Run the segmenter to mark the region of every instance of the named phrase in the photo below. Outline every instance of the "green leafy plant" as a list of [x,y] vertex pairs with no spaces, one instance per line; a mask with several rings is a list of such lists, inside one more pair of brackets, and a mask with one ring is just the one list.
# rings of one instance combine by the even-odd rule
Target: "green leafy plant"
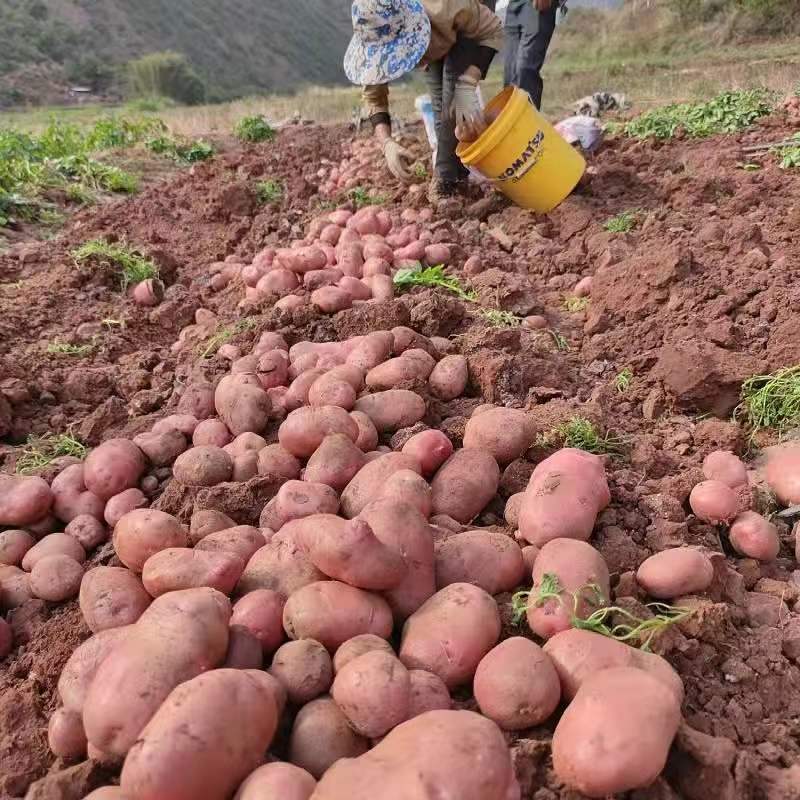
[[[573,628],[591,631],[610,638],[636,646],[645,651],[649,651],[653,638],[670,626],[685,620],[692,614],[692,610],[657,602],[646,604],[654,616],[646,618],[639,617],[622,607],[610,605],[597,584],[587,584],[572,592],[567,592],[563,589],[557,576],[550,573],[545,573],[538,587],[530,591],[517,592],[512,598],[513,621],[519,625],[530,606],[538,607],[550,601],[557,601],[570,611],[570,623]],[[585,616],[584,605],[594,609]],[[614,616],[622,618],[623,622],[613,622]]]
[[46,348],[46,353],[53,355],[65,355],[79,357],[83,357],[91,353],[95,347],[94,343],[89,343],[82,345],[76,345],[59,341],[55,341],[48,344]]
[[260,204],[267,204],[280,202],[283,196],[284,191],[283,186],[280,181],[273,179],[261,181],[256,184],[256,196]]
[[82,460],[86,457],[88,450],[82,442],[69,433],[63,434],[53,434],[49,433],[43,436],[30,435],[16,463],[16,472],[24,476],[38,471],[49,465],[54,459],[65,456],[71,456]]
[[413,169],[413,173],[415,177],[421,180],[425,180],[428,176],[428,171],[424,164],[419,162],[414,165]]
[[419,264],[415,267],[397,270],[393,278],[394,286],[401,290],[416,286],[422,286],[432,288],[442,288],[469,302],[475,302],[478,298],[474,291],[463,286],[457,277],[447,274],[443,265],[424,268]]
[[478,312],[481,317],[488,322],[491,326],[500,328],[507,327],[519,327],[522,323],[522,318],[510,312],[496,309],[483,309]]
[[275,140],[276,132],[270,125],[263,116],[257,115],[253,115],[242,118],[236,125],[234,132],[237,137],[242,141],[252,143],[256,143]]
[[587,309],[590,303],[590,299],[586,297],[568,296],[564,298],[563,306],[568,312],[575,313],[581,312]]
[[366,188],[358,186],[350,190],[347,197],[357,209],[367,206],[384,204],[387,198],[381,194],[371,194]]
[[628,210],[608,219],[603,225],[604,229],[609,232],[616,233],[626,233],[631,231],[638,225],[640,213],[634,210]]
[[741,389],[741,401],[734,412],[734,418],[745,423],[753,435],[762,429],[773,428],[781,432],[800,423],[800,365],[779,370],[773,374],[753,376],[744,382]]
[[613,436],[609,433],[601,434],[590,420],[580,416],[575,416],[548,432],[538,436],[538,445],[548,447],[558,444],[564,447],[574,448],[598,455],[620,455],[624,446],[624,442],[621,438]]
[[117,244],[111,244],[103,240],[96,239],[87,242],[70,253],[73,258],[79,264],[91,261],[111,267],[119,273],[121,288],[124,292],[130,285],[152,278],[158,277],[158,267],[153,261],[123,243]]
[[614,379],[614,385],[618,393],[623,394],[627,392],[631,384],[633,377],[633,371],[628,367],[626,367],[618,373]]
[[189,164],[207,160],[215,155],[215,150],[212,145],[202,140],[192,140],[180,137],[161,136],[148,140],[145,144],[148,150],[156,154],[168,157],[179,163]]
[[544,332],[551,337],[557,350],[563,352],[569,351],[570,347],[569,343],[563,335],[552,329],[548,329]]
[[781,169],[796,169],[800,168],[800,132],[796,132],[789,141],[797,140],[797,145],[774,150],[781,158],[779,165]]
[[250,330],[256,325],[256,320],[251,318],[245,318],[232,325],[220,327],[214,334],[202,343],[198,348],[198,353],[199,357],[206,359],[215,355],[221,346],[229,341],[236,335],[245,331]]
[[702,138],[717,134],[732,133],[745,129],[762,117],[770,113],[774,102],[774,95],[765,89],[726,91],[708,102],[698,103],[672,104],[646,112],[624,125],[624,133],[629,136],[642,139],[649,138],[666,139],[671,138],[682,129],[691,138]]

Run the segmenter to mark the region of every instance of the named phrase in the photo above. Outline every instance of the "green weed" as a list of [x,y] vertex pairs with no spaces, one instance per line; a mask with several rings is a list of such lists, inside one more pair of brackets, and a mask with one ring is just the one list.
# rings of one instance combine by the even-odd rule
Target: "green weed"
[[[692,610],[656,602],[647,604],[647,608],[653,613],[652,617],[642,618],[618,606],[611,606],[597,584],[587,584],[572,592],[565,592],[556,574],[545,573],[538,587],[531,590],[516,593],[512,598],[513,621],[518,625],[526,614],[529,607],[538,607],[549,601],[555,601],[563,605],[571,602],[570,623],[573,628],[591,631],[615,640],[636,646],[645,651],[649,651],[653,638],[668,627],[684,620],[692,614]],[[586,616],[582,606],[588,606],[594,610]],[[623,622],[612,622],[614,616],[623,617]]]
[[751,377],[742,384],[741,393],[741,401],[734,412],[734,418],[745,423],[753,434],[764,429],[773,428],[781,432],[800,423],[800,365],[779,370],[771,375],[762,375]]
[[478,312],[481,317],[488,322],[491,326],[500,328],[507,327],[519,327],[522,323],[522,318],[510,312],[496,309],[483,309]]
[[16,473],[23,475],[28,475],[44,468],[50,464],[54,459],[65,456],[70,456],[83,460],[86,456],[88,451],[86,446],[71,434],[48,434],[41,436],[29,436],[20,456],[16,463]]
[[581,312],[587,309],[590,303],[590,299],[586,297],[568,296],[564,298],[563,306],[568,312],[575,313]]
[[347,197],[352,202],[356,209],[368,206],[385,204],[387,198],[381,194],[372,194],[365,187],[355,187],[349,191]]
[[236,125],[234,131],[235,135],[243,142],[256,143],[275,140],[276,132],[262,116],[256,115],[243,117]]
[[606,220],[602,227],[607,231],[614,233],[626,233],[632,231],[639,223],[639,211],[626,211]]
[[130,248],[124,243],[114,245],[102,240],[91,240],[70,253],[77,263],[93,261],[99,264],[109,266],[119,273],[121,288],[124,291],[131,285],[147,279],[158,277],[158,268],[155,263],[138,252]]
[[214,156],[215,150],[212,145],[202,140],[193,140],[180,137],[172,137],[163,135],[146,141],[145,145],[150,152],[168,157],[179,163],[189,164],[207,160]]
[[268,204],[280,202],[283,196],[283,186],[279,180],[270,179],[270,180],[261,181],[256,184],[256,196],[260,204]]
[[208,339],[203,342],[198,348],[198,353],[199,357],[206,359],[215,355],[221,346],[229,341],[236,335],[245,331],[250,330],[256,325],[256,320],[251,318],[243,318],[233,325],[221,327]]
[[716,134],[733,133],[747,128],[760,118],[771,112],[774,100],[773,94],[764,89],[726,91],[707,102],[674,104],[651,110],[633,119],[624,126],[624,133],[631,137],[643,139],[647,138],[670,139],[681,129],[691,138],[704,138]]
[[466,301],[473,302],[477,301],[477,295],[473,290],[465,288],[457,277],[447,274],[442,265],[424,268],[419,264],[415,267],[397,270],[393,278],[394,286],[401,290],[416,286],[422,286],[432,288],[443,288]]
[[549,335],[553,340],[555,346],[558,351],[563,352],[569,351],[570,347],[569,343],[563,335],[552,329],[548,329],[544,332]]
[[800,131],[791,136],[792,140],[797,140],[797,146],[788,147],[774,150],[781,158],[779,165],[781,169],[796,169],[800,168]]
[[428,175],[428,171],[423,163],[416,163],[413,169],[413,173],[416,178],[423,180],[427,179]]
[[619,455],[622,451],[625,442],[620,438],[613,436],[609,433],[600,434],[592,422],[582,416],[575,416],[547,433],[540,434],[538,438],[538,445],[545,447],[550,447],[557,444],[564,447],[580,449],[598,455]]
[[614,379],[614,385],[618,393],[623,394],[627,392],[631,384],[633,377],[633,371],[628,367],[626,367],[617,374]]
[[52,355],[65,355],[79,357],[83,357],[91,353],[95,347],[94,343],[89,343],[82,345],[75,345],[59,341],[55,341],[48,344],[46,348],[46,353]]

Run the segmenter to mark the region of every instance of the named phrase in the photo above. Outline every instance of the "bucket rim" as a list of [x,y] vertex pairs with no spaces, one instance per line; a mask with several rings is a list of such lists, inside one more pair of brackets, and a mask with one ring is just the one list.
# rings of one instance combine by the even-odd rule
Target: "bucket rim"
[[483,134],[475,142],[459,144],[456,150],[458,157],[465,163],[471,165],[485,157],[487,153],[491,152],[506,135],[525,109],[527,103],[531,103],[530,96],[526,91],[518,87],[512,85],[506,87],[486,104],[485,111],[490,111],[500,106],[500,113]]

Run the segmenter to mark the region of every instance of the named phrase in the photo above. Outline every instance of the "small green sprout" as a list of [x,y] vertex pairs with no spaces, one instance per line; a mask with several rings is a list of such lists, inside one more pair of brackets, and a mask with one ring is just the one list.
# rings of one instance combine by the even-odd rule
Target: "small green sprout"
[[256,196],[260,204],[266,204],[277,203],[282,199],[284,190],[280,181],[272,179],[261,181],[256,184]]
[[748,379],[741,386],[741,401],[734,412],[734,419],[741,420],[748,426],[753,434],[763,429],[774,428],[780,432],[800,422],[800,365],[779,370],[773,374],[755,376]]
[[639,221],[640,212],[636,211],[625,211],[607,220],[603,226],[606,231],[613,233],[625,233],[629,232],[635,228]]
[[54,459],[64,456],[70,456],[83,460],[86,456],[88,451],[85,445],[69,433],[65,434],[53,434],[49,433],[43,436],[30,435],[16,463],[16,473],[23,475],[28,475],[47,467]]
[[77,263],[82,263],[92,260],[112,267],[120,273],[121,290],[125,291],[130,285],[158,276],[158,268],[154,262],[129,247],[124,243],[114,245],[102,240],[90,240],[80,247],[72,251],[71,255]]
[[363,187],[359,186],[351,189],[347,196],[357,209],[368,206],[375,205],[380,205],[385,203],[387,199],[385,195],[379,194],[373,194]]
[[618,393],[623,394],[627,392],[633,380],[633,371],[628,367],[626,367],[618,373],[614,379],[614,384]]
[[415,177],[421,180],[425,180],[428,176],[428,171],[424,164],[419,162],[414,165],[413,172]]
[[520,327],[522,323],[522,318],[510,312],[496,309],[483,309],[478,312],[481,317],[485,320],[493,327],[502,328],[509,327],[511,328]]
[[229,341],[236,335],[245,331],[250,330],[256,325],[256,320],[251,318],[245,318],[232,325],[219,328],[215,334],[201,344],[198,350],[198,355],[202,358],[206,359],[215,355],[221,346]]
[[575,313],[581,312],[587,309],[591,300],[587,297],[568,296],[564,298],[564,307],[568,312]]
[[581,416],[576,416],[547,433],[539,435],[537,443],[544,448],[559,444],[564,447],[579,449],[598,455],[620,455],[625,444],[623,440],[608,433],[601,435],[591,421]]
[[83,357],[90,354],[94,349],[94,343],[89,343],[82,345],[75,345],[59,341],[55,341],[48,344],[46,348],[46,353],[52,355],[65,355],[79,357]]
[[456,277],[446,273],[443,265],[424,268],[419,264],[414,267],[398,270],[393,279],[394,286],[403,289],[415,286],[421,286],[433,288],[444,288],[464,300],[471,302],[477,302],[477,295],[473,290],[465,288]]

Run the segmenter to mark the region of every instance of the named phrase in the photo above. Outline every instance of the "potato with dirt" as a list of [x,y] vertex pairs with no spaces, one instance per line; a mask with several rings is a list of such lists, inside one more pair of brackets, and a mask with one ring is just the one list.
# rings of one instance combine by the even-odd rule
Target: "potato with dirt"
[[313,795],[314,800],[390,800],[429,800],[435,796],[468,800],[510,800],[520,795],[508,748],[500,730],[493,722],[471,711],[440,710],[428,712],[399,725],[369,752],[355,759],[345,759],[333,765],[322,777]]
[[459,583],[448,586],[436,593],[408,618],[403,629],[399,657],[407,669],[422,669],[438,675],[448,688],[452,689],[469,682],[473,677],[480,660],[494,647],[500,637],[501,625],[498,607],[492,597],[478,587],[469,584]]
[[408,439],[403,446],[401,452],[415,459],[420,464],[423,477],[430,478],[453,453],[454,449],[451,441],[444,433],[438,430],[428,429],[415,434]]
[[493,720],[504,730],[513,731],[526,729],[543,723],[554,713],[561,699],[561,687],[558,674],[548,655],[535,643],[523,637],[512,637],[504,641],[491,650],[480,662],[476,671],[473,686],[474,695],[483,715]]
[[553,765],[556,775],[566,786],[591,798],[604,798],[614,794],[650,786],[664,769],[669,751],[681,720],[680,706],[673,693],[656,678],[642,670],[628,667],[603,669],[584,682],[562,716],[555,730],[552,743]]
[[438,590],[454,583],[472,583],[492,595],[513,590],[521,584],[525,576],[525,566],[521,550],[515,541],[506,535],[486,530],[472,530],[449,537],[436,548],[436,578]]
[[741,555],[764,562],[776,560],[780,550],[780,542],[776,526],[759,514],[753,511],[744,511],[734,519],[729,532],[729,540],[735,551]]
[[103,752],[124,756],[139,738],[143,729],[175,687],[220,664],[227,654],[231,608],[229,599],[215,589],[199,588],[167,593],[156,599],[99,666],[84,702],[84,724],[89,743]]
[[[133,443],[140,449],[150,463],[155,466],[169,466],[187,447],[187,438],[180,431],[173,428],[169,428],[158,434],[154,431],[140,434],[133,439]],[[194,431],[195,436],[205,423],[201,421]],[[196,441],[195,444],[210,443],[216,444],[217,442],[208,442]]]
[[258,550],[248,562],[236,587],[236,594],[241,595],[259,589],[271,589],[286,598],[299,589],[308,584],[324,580],[325,576],[312,563],[303,549],[289,536],[278,533],[263,547]]
[[388,480],[394,473],[404,470],[409,470],[419,473],[421,468],[416,459],[401,453],[387,453],[365,464],[356,474],[341,493],[341,513],[348,518],[356,517],[369,503],[381,496]]
[[337,492],[341,492],[365,463],[364,454],[349,436],[342,434],[333,434],[325,437],[321,443],[308,460],[303,479],[310,482],[328,485]]
[[152,602],[152,598],[145,589],[139,577],[134,572],[120,567],[98,566],[85,573],[80,586],[79,599],[80,608],[87,626],[94,633],[111,628],[130,625],[136,622]]
[[703,461],[702,468],[706,479],[721,482],[733,489],[748,485],[747,467],[734,452],[718,450],[708,454]]
[[574,617],[585,619],[598,607],[606,605],[610,596],[610,578],[608,568],[601,554],[588,543],[575,539],[554,539],[544,545],[535,560],[532,575],[533,584],[527,607],[527,619],[532,631],[542,638],[546,639],[573,626]]
[[[781,504],[785,506],[800,504],[800,446],[787,444],[768,448],[765,452],[766,462],[763,471],[766,482]],[[0,513],[0,523],[3,517]]]
[[213,533],[230,529],[236,526],[236,522],[222,512],[211,509],[206,509],[193,512],[190,522],[189,536],[192,545],[195,545],[207,536]]
[[379,433],[391,432],[414,425],[425,417],[427,411],[426,404],[423,398],[415,392],[403,389],[392,389],[362,396],[355,402],[355,410],[365,413],[371,420]]
[[105,501],[127,489],[136,487],[145,467],[145,459],[140,449],[131,440],[118,438],[108,440],[91,451],[84,462],[83,476],[86,489]]
[[87,742],[80,713],[62,707],[56,710],[51,717],[48,726],[48,744],[52,753],[58,757],[67,760],[77,760],[86,757]]
[[309,772],[292,764],[281,762],[272,762],[261,766],[252,772],[240,786],[233,800],[309,800],[316,786],[316,782]]
[[217,669],[189,680],[174,689],[149,721],[128,753],[121,773],[120,784],[123,791],[140,800],[196,800],[201,797],[207,800],[228,800],[243,780],[259,765],[276,732],[280,710],[273,683],[262,671]]
[[429,711],[440,710],[450,710],[452,706],[452,700],[445,684],[437,675],[423,670],[409,670],[409,674],[411,685],[408,719],[421,715]]
[[477,415],[473,415],[467,423],[463,439],[463,447],[481,449],[491,454],[500,465],[506,465],[518,458],[522,457],[533,443],[536,431],[533,422],[525,411],[509,408],[490,408]]
[[330,652],[334,652],[342,643],[359,634],[370,633],[386,638],[390,636],[393,627],[391,611],[385,600],[378,595],[359,589],[338,581],[330,580],[308,584],[294,592],[288,599],[284,609],[283,620],[284,628],[291,639],[312,638],[324,645]]
[[300,709],[295,719],[291,733],[288,752],[290,761],[295,765],[305,770],[318,780],[339,760],[356,758],[366,752],[370,745],[369,741],[355,732],[349,724],[346,717],[331,697],[326,695],[312,700]]
[[144,587],[152,597],[157,597],[169,592],[194,588],[209,587],[229,596],[238,581],[245,566],[245,561],[234,553],[206,551],[198,549],[180,548],[167,548],[151,556],[144,564],[141,577]]
[[210,534],[195,545],[196,550],[201,551],[222,552],[235,554],[246,564],[255,553],[267,543],[263,533],[257,528],[246,525],[240,525]]
[[339,499],[336,492],[329,486],[323,483],[313,483],[309,481],[290,480],[283,484],[276,495],[264,508],[260,516],[260,527],[278,531],[285,525],[291,521],[319,514],[335,515],[339,509]]
[[267,427],[272,409],[271,402],[268,395],[262,388],[258,378],[253,372],[224,376],[216,388],[214,396],[215,407],[218,415],[234,436],[247,432],[260,433]]
[[[61,521],[68,523],[79,516],[90,515],[102,521],[104,517],[105,501],[95,494],[87,490],[84,480],[84,464],[71,464],[59,473],[53,480],[50,487],[53,497],[52,513]],[[26,527],[31,528],[33,523],[29,522]]]
[[19,477],[0,474],[0,526],[7,527],[23,527],[36,522],[47,516],[54,502],[54,495],[46,481],[37,477]]
[[270,654],[276,651],[285,639],[282,620],[285,598],[276,592],[268,589],[259,589],[246,594],[234,604],[230,623],[232,627],[242,627],[249,631],[258,641],[264,654]]
[[358,426],[345,409],[335,406],[323,406],[319,407],[303,407],[291,412],[280,426],[278,433],[280,445],[288,452],[297,458],[308,459],[321,444],[326,437],[332,434],[343,434],[355,442],[358,437]]
[[77,597],[84,573],[82,564],[69,556],[57,554],[46,556],[38,560],[32,569],[30,575],[30,590],[35,597],[52,602],[60,602]]
[[173,464],[173,475],[177,481],[187,486],[213,486],[230,480],[233,472],[233,462],[231,456],[227,453],[222,448],[210,445],[204,445],[191,448],[179,456]]
[[500,476],[500,469],[494,457],[486,451],[472,448],[465,448],[456,451],[439,469],[431,481],[432,493],[432,514],[444,514],[464,524],[471,522],[486,506],[495,495],[499,486]]
[[349,639],[337,648],[333,658],[333,667],[334,673],[338,673],[347,663],[369,652],[379,651],[393,655],[394,651],[390,643],[384,639],[373,634],[362,634]]
[[636,574],[637,582],[650,596],[660,600],[669,600],[682,595],[702,593],[710,586],[714,576],[714,570],[710,559],[703,553],[691,547],[680,547],[664,550],[649,557],[639,567]]
[[715,480],[706,480],[696,485],[692,490],[689,497],[689,503],[692,510],[699,519],[714,525],[729,523],[739,512],[739,500],[736,492],[723,482]]
[[113,544],[117,556],[124,565],[135,572],[141,572],[146,561],[157,552],[169,548],[186,548],[190,542],[186,529],[175,517],[155,509],[139,509],[130,512],[120,519],[113,533]]
[[426,381],[437,363],[425,350],[415,349],[410,349],[401,356],[390,359],[371,369],[366,375],[365,382],[367,387],[374,391],[393,389],[406,384]]
[[409,717],[411,683],[408,671],[395,655],[376,650],[365,654],[349,662],[337,672],[331,688],[331,695],[355,731],[366,738],[375,739],[381,737]]
[[408,504],[416,508],[426,520],[430,517],[432,509],[432,490],[428,482],[414,470],[407,469],[394,472],[387,480],[383,489],[380,493],[378,499],[385,498]]
[[132,488],[124,491],[119,494],[114,496],[107,501],[104,511],[104,520],[110,528],[114,527],[122,516],[133,510],[149,506],[149,501],[139,488]]
[[21,565],[24,570],[31,571],[37,562],[45,557],[55,555],[66,555],[83,564],[86,559],[86,554],[83,548],[75,538],[63,533],[53,533],[42,538],[29,549],[22,558]]
[[269,671],[285,688],[289,702],[299,707],[304,705],[319,696],[329,691],[333,680],[333,669],[331,656],[322,644],[312,639],[303,639],[284,643],[274,654]]

